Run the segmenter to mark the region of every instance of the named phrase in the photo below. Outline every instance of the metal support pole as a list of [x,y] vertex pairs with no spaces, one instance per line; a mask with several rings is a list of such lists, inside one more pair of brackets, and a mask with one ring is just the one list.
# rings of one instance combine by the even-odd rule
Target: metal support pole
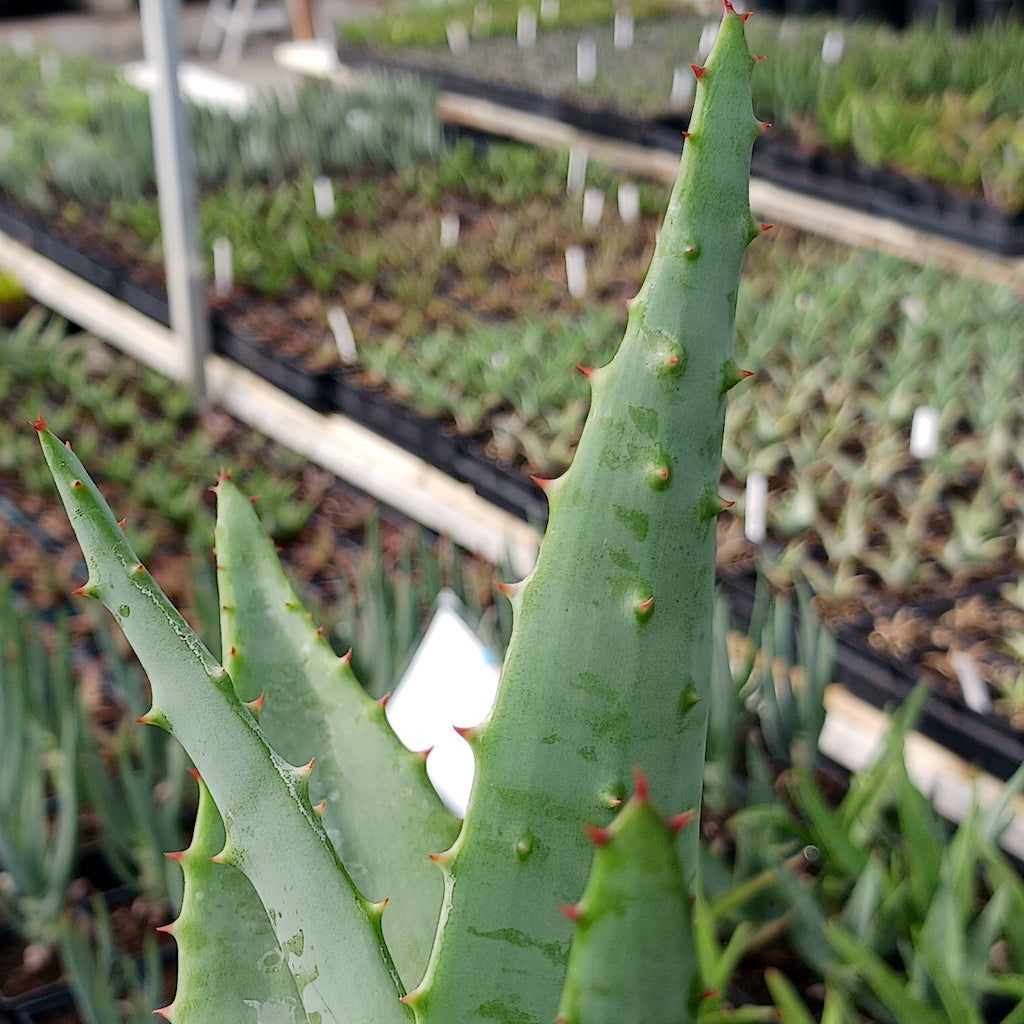
[[150,101],[157,184],[171,329],[189,350],[189,377],[196,401],[201,406],[206,404],[205,360],[210,350],[210,326],[205,294],[205,273],[197,242],[196,185],[189,127],[178,87],[179,47],[179,0],[141,0],[140,6],[145,59],[155,72],[156,79]]

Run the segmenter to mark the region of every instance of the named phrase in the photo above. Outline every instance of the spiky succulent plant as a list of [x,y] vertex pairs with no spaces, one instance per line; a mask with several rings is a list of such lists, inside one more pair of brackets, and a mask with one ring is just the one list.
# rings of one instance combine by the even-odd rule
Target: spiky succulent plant
[[717,42],[698,76],[696,102],[675,187],[648,278],[630,307],[625,340],[608,366],[585,371],[592,385],[592,408],[571,468],[559,479],[541,483],[550,503],[549,525],[535,567],[523,581],[505,587],[516,614],[495,707],[471,740],[479,766],[465,822],[452,819],[429,786],[422,758],[404,751],[375,703],[303,611],[249,502],[225,476],[219,482],[216,546],[225,664],[217,664],[140,564],[116,519],[72,451],[38,423],[42,446],[85,553],[90,578],[79,592],[102,599],[135,647],[152,681],[153,705],[144,720],[171,731],[184,744],[202,779],[199,817],[192,846],[179,856],[187,881],[183,910],[170,930],[178,941],[181,967],[177,997],[161,1012],[174,1023],[467,1024],[500,1021],[509,1024],[682,1024],[698,1015],[701,994],[689,916],[696,861],[696,831],[654,809],[693,813],[700,803],[706,729],[703,696],[709,671],[717,497],[726,391],[742,378],[732,359],[734,309],[744,249],[763,229],[751,216],[747,195],[751,147],[762,126],[753,116],[744,19],[727,3]]

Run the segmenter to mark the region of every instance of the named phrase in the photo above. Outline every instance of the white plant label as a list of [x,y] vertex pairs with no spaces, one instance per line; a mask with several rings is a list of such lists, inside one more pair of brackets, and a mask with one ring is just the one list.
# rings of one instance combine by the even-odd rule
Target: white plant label
[[640,210],[639,192],[636,184],[629,182],[624,182],[619,185],[617,196],[617,205],[620,218],[624,224],[634,224],[639,220]]
[[909,295],[900,300],[899,306],[904,315],[915,327],[920,327],[924,324],[927,312],[925,304],[918,296]]
[[214,275],[214,290],[219,295],[226,295],[233,289],[233,269],[232,248],[230,240],[222,236],[215,239],[212,244]]
[[762,473],[755,471],[749,474],[746,482],[745,501],[744,534],[750,542],[758,545],[763,543],[766,537],[767,478]]
[[47,82],[51,82],[55,81],[59,78],[61,70],[61,58],[59,54],[50,50],[45,50],[40,53],[39,60],[39,65],[40,77]]
[[449,592],[441,592],[434,615],[406,671],[385,707],[386,716],[401,742],[412,751],[430,750],[427,760],[428,776],[448,808],[461,817],[465,814],[475,769],[474,757],[470,746],[454,728],[472,728],[482,723],[491,709],[497,692],[499,673],[499,660],[479,639],[462,616],[457,599]]
[[921,406],[915,410],[912,421],[909,447],[911,455],[918,459],[924,459],[929,458],[935,454],[938,448],[939,436],[939,413],[935,408],[928,406]]
[[577,44],[576,63],[577,81],[582,84],[590,84],[594,82],[597,70],[596,53],[596,43],[592,37],[587,36],[580,38]]
[[332,180],[325,176],[318,176],[313,183],[313,190],[315,209],[318,216],[322,219],[328,219],[334,216],[335,210],[335,197]]
[[570,150],[568,162],[566,191],[570,195],[578,195],[583,191],[585,184],[588,159],[587,150],[580,148],[575,148]]
[[978,714],[989,714],[993,709],[987,686],[975,660],[969,653],[961,650],[951,650],[950,661],[955,671],[965,703]]
[[358,357],[356,345],[350,322],[343,308],[333,307],[327,310],[328,323],[334,336],[339,356],[344,364],[351,364],[356,362]]
[[600,188],[593,186],[585,189],[583,194],[582,221],[583,225],[589,228],[596,227],[602,218],[604,206],[604,193]]
[[697,58],[696,63],[702,64],[710,53],[718,34],[719,25],[716,23],[706,23],[702,29],[698,45]]
[[492,9],[490,4],[485,2],[481,2],[474,5],[473,20],[473,32],[477,35],[486,35],[490,33],[492,14]]
[[827,66],[834,66],[838,64],[842,57],[845,45],[845,36],[841,30],[830,30],[824,35],[821,53],[821,60]]
[[587,294],[587,277],[585,255],[584,250],[579,246],[568,246],[565,251],[565,260],[568,292],[574,299],[581,299]]
[[626,50],[632,48],[634,37],[634,22],[632,12],[627,9],[621,9],[615,12],[613,24],[613,45],[616,50]]
[[536,41],[537,20],[536,15],[532,8],[524,7],[519,9],[517,20],[517,43],[519,47],[524,48],[532,47]]
[[453,55],[463,55],[469,50],[469,36],[465,26],[461,21],[453,20],[448,23],[446,29],[447,39],[450,51]]
[[541,0],[540,9],[540,13],[541,19],[547,22],[551,22],[558,18],[560,9],[560,5],[559,0]]
[[440,244],[443,249],[453,249],[457,244],[459,239],[461,224],[458,214],[452,213],[446,213],[442,215],[440,225]]
[[679,66],[674,69],[672,84],[669,102],[672,109],[679,110],[689,108],[693,99],[696,79],[692,70],[689,66]]
[[35,49],[35,39],[31,32],[25,31],[17,31],[9,35],[8,44],[15,54],[20,57],[28,57]]

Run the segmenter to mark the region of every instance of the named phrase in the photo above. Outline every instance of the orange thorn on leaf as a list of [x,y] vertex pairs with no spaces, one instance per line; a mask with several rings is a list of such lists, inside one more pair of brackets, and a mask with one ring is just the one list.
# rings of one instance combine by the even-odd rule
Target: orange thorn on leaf
[[691,810],[672,816],[665,819],[667,825],[673,832],[678,832],[689,825],[693,820],[696,814]]

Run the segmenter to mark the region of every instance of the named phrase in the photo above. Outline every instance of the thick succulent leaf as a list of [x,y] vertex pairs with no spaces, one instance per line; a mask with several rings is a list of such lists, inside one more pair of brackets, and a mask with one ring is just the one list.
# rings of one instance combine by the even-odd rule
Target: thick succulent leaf
[[[750,154],[761,127],[752,113],[750,56],[740,17],[729,6],[706,67],[700,70],[695,110],[673,194],[647,280],[630,306],[625,338],[610,365],[588,372],[593,404],[571,467],[563,477],[544,485],[551,513],[536,567],[512,592],[515,623],[494,710],[473,741],[479,766],[464,826],[445,867],[451,892],[424,982],[410,995],[419,1020],[430,1024],[551,1023],[562,991],[572,929],[554,909],[583,890],[591,858],[581,823],[608,824],[616,803],[629,793],[634,765],[648,772],[653,797],[666,808],[699,806],[707,727],[705,691],[711,664],[716,517],[726,506],[718,496],[726,392],[744,377],[732,360],[736,293],[746,246],[761,232],[748,203]],[[688,872],[696,865],[696,836],[682,832],[676,842]]]
[[387,945],[406,986],[414,986],[422,975],[437,926],[443,892],[443,877],[429,857],[448,848],[458,834],[459,821],[446,809],[427,778],[424,758],[406,750],[388,724],[381,703],[370,698],[356,681],[347,658],[339,658],[302,607],[250,502],[226,477],[217,484],[218,507],[216,542],[224,662],[243,701],[263,697],[259,725],[274,749],[293,764],[316,759],[309,790],[313,803],[323,802],[322,822],[357,887],[369,900],[389,900],[382,922]]
[[308,798],[308,770],[293,767],[271,750],[250,709],[239,700],[230,679],[139,562],[110,509],[77,457],[40,422],[37,426],[43,450],[85,557],[90,579],[79,592],[102,600],[121,626],[150,678],[154,704],[146,719],[171,731],[181,742],[210,789],[225,823],[226,845],[219,858],[242,869],[260,896],[296,981],[311,1024],[396,1024],[410,1017],[400,1000],[401,984],[382,939],[379,910],[362,897],[343,868]]
[[633,795],[607,829],[590,831],[595,850],[590,877],[579,902],[563,910],[575,926],[557,1024],[689,1024],[695,1020],[700,996],[694,942],[690,893],[677,851],[676,834],[685,821],[667,822],[647,796],[645,779],[639,778]]
[[200,778],[197,817],[190,848],[174,858],[181,864],[185,881],[182,908],[177,920],[168,928],[178,945],[177,990],[173,1002],[158,1012],[173,1024],[204,1024],[209,1021],[230,1024],[309,1024],[296,984],[264,908],[248,879],[235,867],[211,859],[223,848],[225,837],[222,821],[207,787]]

